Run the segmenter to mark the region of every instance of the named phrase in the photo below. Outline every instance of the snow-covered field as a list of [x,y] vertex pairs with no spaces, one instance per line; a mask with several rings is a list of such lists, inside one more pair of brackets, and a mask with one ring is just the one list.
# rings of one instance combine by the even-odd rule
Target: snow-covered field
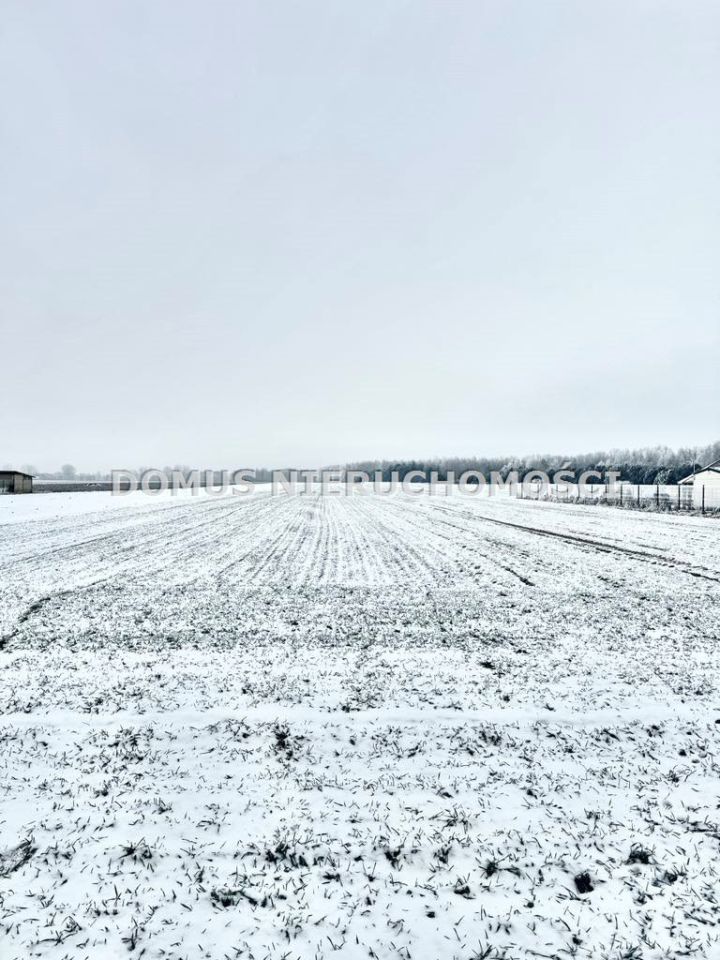
[[5,960],[33,958],[320,958],[635,958],[720,957],[720,702],[717,647],[720,636],[720,525],[714,520],[520,501],[419,495],[271,496],[266,490],[250,497],[112,498],[102,493],[0,498],[0,956]]

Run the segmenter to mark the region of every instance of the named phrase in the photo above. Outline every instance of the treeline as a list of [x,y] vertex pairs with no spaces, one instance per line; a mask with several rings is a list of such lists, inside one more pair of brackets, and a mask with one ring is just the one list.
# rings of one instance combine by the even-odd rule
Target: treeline
[[468,470],[480,471],[489,481],[491,473],[497,472],[505,479],[512,470],[522,475],[534,469],[551,474],[563,468],[579,474],[586,470],[596,470],[602,473],[616,471],[622,480],[635,484],[674,484],[687,475],[720,458],[720,440],[706,446],[681,448],[676,450],[661,446],[630,450],[626,449],[594,452],[576,455],[557,455],[539,454],[523,457],[457,457],[419,460],[375,461],[369,460],[346,464],[344,469],[363,471],[371,475],[380,470],[383,481],[389,481],[395,472],[402,478],[411,471],[418,470],[428,475],[435,470],[440,480],[445,480],[451,472],[457,477]]
[[[564,469],[581,473],[586,470],[597,470],[602,473],[612,470],[618,472],[621,479],[634,484],[673,484],[693,472],[720,458],[720,440],[705,446],[680,448],[676,450],[663,446],[634,449],[619,449],[574,455],[559,455],[539,454],[523,457],[453,457],[412,460],[366,460],[345,464],[340,470],[361,470],[373,476],[379,470],[384,481],[390,481],[395,472],[402,479],[411,471],[421,470],[427,477],[435,470],[440,480],[446,480],[451,472],[457,477],[469,470],[480,471],[489,481],[491,473],[497,472],[505,479],[512,470],[524,475],[532,470],[540,470],[548,474]],[[19,469],[45,480],[55,480],[67,483],[93,481],[110,481],[110,472],[80,472],[71,464],[64,464],[59,470],[52,472],[37,471],[32,465],[22,465]],[[186,465],[160,468],[168,478],[177,470],[189,479],[193,469]],[[256,468],[255,482],[266,483],[271,481],[273,471],[268,468]],[[223,478],[221,471],[214,471],[214,482],[221,483]],[[135,473],[141,477],[150,467],[140,467]]]

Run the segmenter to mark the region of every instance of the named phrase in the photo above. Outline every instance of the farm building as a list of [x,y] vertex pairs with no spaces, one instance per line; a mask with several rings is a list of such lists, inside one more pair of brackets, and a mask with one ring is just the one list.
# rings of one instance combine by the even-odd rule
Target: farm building
[[32,475],[20,471],[10,470],[0,471],[0,494],[8,493],[12,494],[33,493],[33,479]]
[[716,460],[695,473],[687,476],[678,482],[682,485],[691,485],[693,489],[693,505],[697,508],[703,506],[703,498],[707,506],[713,506],[715,502],[720,501],[720,460]]

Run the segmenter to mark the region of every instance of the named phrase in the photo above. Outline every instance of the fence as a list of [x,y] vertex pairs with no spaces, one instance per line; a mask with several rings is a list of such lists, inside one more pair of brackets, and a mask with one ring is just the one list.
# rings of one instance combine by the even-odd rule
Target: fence
[[526,499],[535,499],[586,504],[601,504],[632,509],[650,509],[663,511],[696,511],[702,514],[720,512],[720,487],[684,485],[645,485],[618,483],[614,485],[596,484],[544,484],[532,482],[519,485],[519,497]]

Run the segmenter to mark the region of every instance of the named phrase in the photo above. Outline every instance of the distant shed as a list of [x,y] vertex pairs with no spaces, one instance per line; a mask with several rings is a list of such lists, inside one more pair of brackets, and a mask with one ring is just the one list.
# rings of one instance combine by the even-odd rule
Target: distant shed
[[20,471],[8,470],[0,471],[0,494],[20,494],[33,492],[33,479],[32,475]]
[[710,501],[707,505],[712,505],[716,499],[720,502],[720,460],[716,460],[700,470],[680,480],[680,485],[691,485],[693,489],[693,503],[695,507],[701,506],[705,494],[705,500]]

